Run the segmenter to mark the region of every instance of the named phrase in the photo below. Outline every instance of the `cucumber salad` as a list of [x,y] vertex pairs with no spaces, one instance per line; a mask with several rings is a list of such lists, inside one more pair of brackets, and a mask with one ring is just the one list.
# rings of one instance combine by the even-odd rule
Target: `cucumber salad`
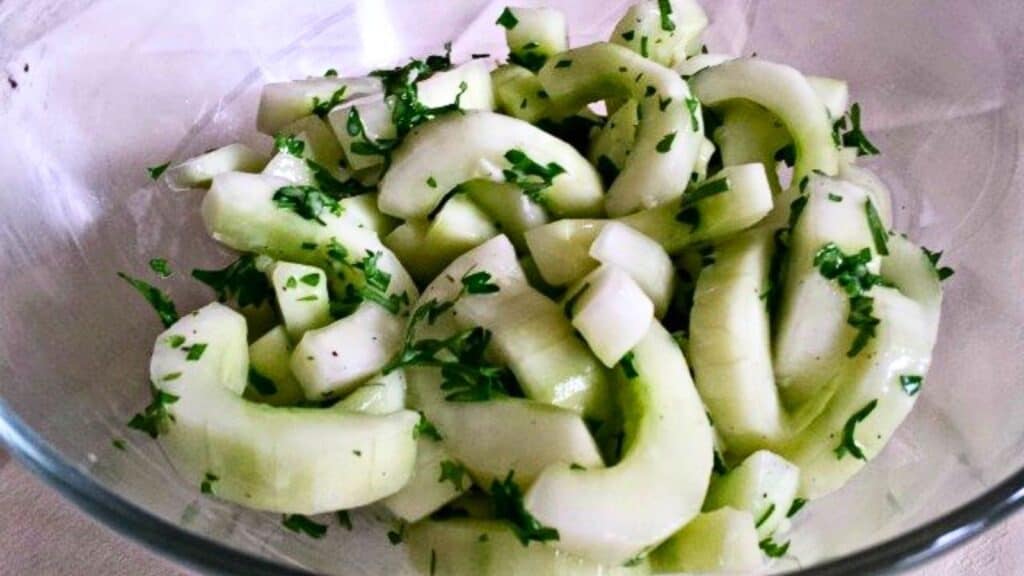
[[[646,0],[629,7],[605,42],[569,47],[566,17],[555,9],[506,7],[496,21],[495,33],[505,33],[510,55],[499,63],[484,54],[454,63],[451,50],[357,77],[329,70],[322,76],[264,86],[256,126],[274,141],[271,155],[237,142],[149,172],[175,190],[205,189],[199,209],[210,237],[241,255],[224,269],[191,272],[216,291],[217,301],[181,316],[158,286],[121,274],[155,306],[166,328],[156,339],[150,363],[152,400],[128,425],[153,437],[181,476],[211,497],[282,515],[283,528],[318,539],[328,528],[327,512],[346,522],[348,510],[378,503],[395,519],[392,543],[406,545],[412,563],[422,574],[632,574],[760,570],[789,553],[789,531],[803,506],[840,488],[883,449],[923,389],[939,324],[942,281],[952,273],[934,254],[893,230],[889,190],[860,160],[879,151],[861,130],[861,111],[842,80],[808,76],[785,64],[709,52],[700,39],[708,18],[695,0]],[[166,259],[149,263],[160,278],[172,273]]]

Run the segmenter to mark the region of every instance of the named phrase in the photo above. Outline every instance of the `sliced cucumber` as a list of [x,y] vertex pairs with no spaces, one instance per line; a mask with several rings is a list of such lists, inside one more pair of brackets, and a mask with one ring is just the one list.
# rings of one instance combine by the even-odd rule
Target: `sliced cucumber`
[[382,212],[406,219],[425,218],[439,203],[447,191],[464,182],[480,178],[503,180],[502,170],[510,166],[504,157],[508,152],[518,150],[543,167],[555,163],[565,172],[554,175],[550,185],[539,192],[545,206],[556,216],[598,216],[602,214],[603,197],[600,179],[592,166],[568,144],[525,122],[502,115],[484,112],[469,112],[465,114],[453,114],[428,123],[414,130],[394,153],[392,165],[381,181],[379,202]]
[[[314,184],[313,172],[303,157],[296,156],[286,151],[279,151],[268,162],[261,173],[262,175],[285,180],[290,185],[306,186]],[[297,135],[297,139],[305,143],[307,136],[304,133]]]
[[623,270],[639,285],[654,304],[655,316],[660,318],[667,312],[675,286],[676,273],[672,261],[660,244],[632,228],[617,222],[611,222],[606,224],[594,240],[589,249],[590,256],[599,262],[615,266]]
[[355,390],[334,407],[339,410],[369,414],[382,415],[393,413],[401,410],[405,407],[406,385],[404,371],[396,370],[386,374],[378,375]]
[[568,33],[565,15],[557,9],[546,8],[509,7],[505,8],[515,21],[513,25],[505,25],[506,41],[510,51],[509,61],[521,64],[527,68],[534,70],[539,69],[547,59],[568,49]]
[[379,237],[384,237],[397,227],[398,221],[393,218],[382,213],[377,206],[377,193],[367,193],[343,199],[338,202],[342,208],[342,220],[350,223],[357,228],[364,228],[376,233]]
[[670,334],[655,321],[645,337],[633,351],[628,368],[618,371],[625,419],[625,450],[620,463],[606,469],[579,471],[563,464],[551,466],[543,472],[526,494],[525,507],[542,524],[559,530],[560,539],[553,543],[559,549],[609,564],[621,564],[667,538],[696,516],[706,493],[712,465],[712,434],[701,401],[692,384],[685,359]]
[[638,121],[638,102],[634,100],[627,100],[613,113],[609,115],[607,122],[592,135],[587,157],[599,170],[607,183],[615,178],[627,162],[635,141]]
[[297,343],[308,330],[319,328],[331,322],[326,275],[321,269],[306,265],[279,261],[272,266],[268,275],[274,288],[275,297],[281,317],[290,339]]
[[656,573],[676,572],[695,573],[752,573],[762,568],[762,555],[753,519],[749,512],[722,508],[712,512],[700,514],[668,540],[661,544],[650,556],[650,563]]
[[473,480],[457,475],[458,480],[444,479],[444,466],[462,466],[452,458],[441,441],[421,436],[417,441],[416,463],[411,477],[403,488],[383,501],[384,506],[393,514],[408,523],[418,522],[458,497],[471,487]]
[[246,390],[245,398],[276,406],[286,406],[296,404],[305,398],[302,388],[291,372],[290,365],[292,346],[284,326],[277,326],[266,333],[249,346],[250,367],[249,372],[249,386]]
[[309,115],[295,121],[282,128],[280,133],[290,135],[303,135],[305,143],[303,157],[312,160],[328,171],[337,178],[344,179],[345,175],[341,173],[340,168],[343,157],[343,151],[330,126],[326,121],[315,115]]
[[[686,83],[674,72],[620,46],[604,43],[597,43],[564,52],[551,60],[540,70],[539,77],[545,89],[556,102],[568,109],[579,109],[593,101],[610,98],[630,98],[638,101],[640,118],[637,128],[636,139],[630,157],[608,191],[605,208],[610,216],[620,216],[679,197],[682,192],[682,184],[688,181],[696,161],[703,132],[700,105],[692,98]],[[561,66],[559,62],[571,62]]]
[[599,263],[590,256],[589,249],[607,222],[603,220],[570,219],[557,221],[531,229],[524,236],[531,255],[543,279],[552,286],[561,286],[576,281],[597,267]]
[[654,305],[641,288],[626,272],[614,265],[603,264],[578,282],[567,291],[562,303],[565,314],[571,318],[572,323],[597,357],[605,366],[612,368],[645,336],[654,318]]
[[263,169],[268,160],[266,156],[241,143],[234,143],[202,154],[170,167],[167,171],[165,178],[171,188],[175,190],[183,190],[208,187],[214,177],[220,174],[233,171],[248,172],[257,172]]
[[312,514],[365,505],[398,491],[409,478],[415,458],[415,443],[411,433],[420,416],[406,410],[386,416],[373,416],[326,410],[276,407],[249,402],[240,397],[247,381],[248,363],[245,318],[224,305],[214,303],[182,318],[157,338],[150,368],[153,384],[176,399],[163,405],[169,417],[158,439],[177,470],[188,480],[198,485],[210,473],[218,478],[211,488],[215,496],[261,510],[289,513]]
[[714,53],[700,53],[692,56],[683,61],[677,63],[673,66],[673,70],[680,74],[685,80],[703,70],[732,60],[736,58],[728,54]]
[[283,127],[313,112],[315,102],[331,102],[334,95],[339,93],[344,100],[382,91],[381,79],[370,77],[341,78],[331,77],[324,78],[310,78],[296,81],[265,84],[262,91],[257,116],[257,129],[261,132],[271,135],[277,134]]
[[291,359],[291,370],[302,386],[307,398],[313,400],[334,397],[353,389],[383,368],[401,346],[403,338],[403,327],[396,315],[375,304],[363,304],[353,313],[322,328],[307,331],[296,346]]
[[845,114],[848,107],[849,95],[847,83],[841,80],[831,78],[814,76],[806,76],[807,80],[820,101],[824,104],[829,114],[830,118],[835,120],[840,118]]
[[677,200],[618,219],[644,234],[657,242],[671,255],[679,254],[687,247],[701,242],[716,241],[752,226],[766,216],[772,208],[772,192],[762,164],[745,164],[723,168],[713,177],[698,185],[696,190],[715,181],[724,179],[728,181],[728,190],[696,201],[690,207],[684,194],[683,205]]
[[[417,84],[417,94],[421,103],[427,107],[436,108],[454,103],[458,97],[459,107],[463,110],[493,111],[495,107],[493,88],[488,64],[483,60],[471,60],[449,70],[436,73]],[[465,83],[465,90],[461,87]]]
[[[397,137],[397,130],[392,120],[392,110],[384,96],[378,93],[352,100],[332,110],[328,116],[328,120],[336,138],[342,147],[346,163],[352,170],[359,171],[377,167],[384,163],[384,155],[360,151],[358,147],[354,150],[352,146],[358,142],[366,144],[368,139],[374,142],[381,140],[389,140]],[[349,119],[354,118],[353,114],[358,115],[363,131],[356,130],[354,135],[349,128]]]
[[[665,2],[653,0],[645,0],[632,5],[618,22],[609,41],[629,48],[635,52],[662,65],[671,67],[684,60],[687,56],[699,53],[701,46],[700,36],[709,23],[706,14],[695,0],[672,0]],[[666,4],[669,9],[663,13]],[[671,24],[665,25],[666,18]]]
[[[844,362],[856,333],[847,323],[849,299],[837,282],[824,278],[813,261],[821,248],[831,242],[838,246],[844,253],[851,254],[873,246],[872,235],[866,219],[865,204],[869,198],[862,188],[845,182],[812,174],[806,187],[806,205],[791,233],[784,287],[775,326],[774,348],[774,370],[777,382],[787,406],[796,407],[819,393],[832,379]],[[867,267],[877,274],[879,263],[876,257]]]
[[427,279],[432,277],[434,255],[425,248],[425,239],[430,223],[425,220],[409,220],[398,226],[383,238],[384,245],[394,252],[413,278]]
[[838,151],[832,139],[832,125],[828,112],[805,77],[793,68],[756,58],[739,58],[704,70],[692,77],[690,84],[694,92],[704,105],[714,107],[736,99],[746,99],[764,107],[781,120],[793,138],[796,150],[796,162],[794,166],[793,181],[798,182],[816,169],[832,176],[838,172]]
[[573,463],[590,468],[599,468],[604,465],[595,443],[581,417],[576,413],[543,403],[515,398],[500,399],[483,402],[460,402],[446,401],[439,369],[412,368],[407,371],[411,404],[420,409],[439,430],[447,450],[453,458],[462,463],[480,486],[487,489],[494,480],[503,480],[510,471],[514,471],[516,481],[524,486],[529,485],[548,466],[557,463]]
[[550,298],[556,299],[562,294],[563,289],[549,284],[544,280],[532,256],[527,255],[519,258],[519,263],[523,271],[525,278],[529,285]]
[[841,162],[839,174],[840,178],[857,185],[864,189],[870,196],[879,215],[880,219],[887,230],[892,227],[892,207],[891,194],[887,186],[871,170],[846,162]]
[[469,198],[492,219],[496,222],[502,232],[506,234],[519,251],[526,252],[525,231],[549,222],[549,218],[544,208],[522,193],[518,186],[508,183],[498,183],[485,180],[476,180],[463,184],[462,188]]
[[410,527],[406,537],[413,564],[421,574],[436,576],[519,576],[528,575],[561,576],[608,576],[645,575],[651,573],[646,561],[630,567],[602,566],[587,560],[567,554],[544,544],[532,543],[528,546],[522,545],[508,524],[499,521],[466,518],[441,521],[426,521]]
[[491,76],[498,110],[505,114],[527,122],[534,123],[550,117],[559,115],[554,110],[550,98],[546,95],[540,82],[534,73],[527,69],[514,64],[504,64],[491,72]]
[[726,508],[749,512],[754,519],[759,541],[770,537],[785,520],[796,496],[800,481],[800,470],[785,459],[767,450],[761,450],[750,455],[738,466],[732,469],[725,475],[713,477],[703,508],[706,512]]
[[778,194],[781,190],[777,170],[776,153],[791,142],[790,135],[781,121],[770,112],[759,105],[744,101],[737,101],[721,106],[722,122],[713,135],[721,150],[721,158],[724,166],[731,166],[756,162],[764,165],[768,179],[774,193]]

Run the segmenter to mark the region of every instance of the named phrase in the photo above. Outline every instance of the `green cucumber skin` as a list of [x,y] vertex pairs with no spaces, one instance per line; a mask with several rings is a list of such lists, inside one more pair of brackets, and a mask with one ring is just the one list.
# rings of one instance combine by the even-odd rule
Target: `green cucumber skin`
[[[416,451],[412,431],[420,416],[406,410],[382,417],[315,409],[277,407],[249,402],[240,396],[246,385],[248,368],[245,319],[222,304],[213,303],[181,318],[157,338],[149,370],[154,384],[178,399],[166,407],[174,421],[168,421],[158,439],[174,466],[188,481],[200,484],[209,473],[219,477],[212,488],[214,496],[256,509],[286,513],[313,514],[364,505],[394,493],[404,485],[412,471]],[[182,347],[202,343],[207,345],[200,357],[190,361]],[[186,342],[175,347],[174,336],[185,336]],[[168,373],[181,375],[168,380]]]
[[762,555],[757,532],[754,527],[755,521],[749,512],[724,508],[710,512],[702,513],[652,552],[650,562],[655,573],[679,572],[692,573],[743,573],[754,572],[762,567]]

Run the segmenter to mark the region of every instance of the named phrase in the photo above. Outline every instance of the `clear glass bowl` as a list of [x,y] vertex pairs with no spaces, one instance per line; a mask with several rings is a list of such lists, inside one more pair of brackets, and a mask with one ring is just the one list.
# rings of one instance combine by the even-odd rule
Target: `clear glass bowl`
[[[405,0],[350,2],[227,2],[11,1],[0,6],[0,61],[6,77],[0,88],[0,175],[0,436],[23,462],[96,518],[178,561],[207,571],[255,574],[398,574],[407,569],[402,552],[385,538],[389,520],[377,509],[359,511],[352,533],[334,525],[324,540],[315,541],[283,530],[277,515],[256,513],[203,497],[178,479],[155,443],[123,425],[147,401],[146,360],[159,324],[144,302],[114,275],[121,270],[142,275],[150,257],[168,257],[177,273],[164,283],[184,311],[204,303],[211,295],[187,277],[191,267],[224,264],[230,257],[203,234],[197,211],[200,193],[175,193],[147,179],[146,168],[237,139],[269,148],[254,129],[255,106],[262,83],[336,69],[353,74],[440,49],[442,42],[453,39],[457,58],[481,51],[503,56],[501,31],[492,25],[504,2],[460,1],[436,2]],[[846,78],[882,155],[870,162],[894,189],[897,227],[931,248],[942,249],[958,273],[947,284],[942,330],[932,370],[916,409],[881,456],[843,490],[809,506],[792,531],[793,556],[777,568],[852,574],[905,567],[961,542],[1016,508],[1024,496],[1024,311],[1019,294],[1024,282],[1021,121],[1024,116],[1024,4],[1007,0],[977,3],[914,1],[775,1],[726,0],[706,3],[713,22],[706,39],[713,51],[748,54],[793,64],[808,73]],[[549,2],[568,11],[575,45],[606,37],[626,1],[564,0]],[[115,437],[127,441],[125,452],[111,446]]]

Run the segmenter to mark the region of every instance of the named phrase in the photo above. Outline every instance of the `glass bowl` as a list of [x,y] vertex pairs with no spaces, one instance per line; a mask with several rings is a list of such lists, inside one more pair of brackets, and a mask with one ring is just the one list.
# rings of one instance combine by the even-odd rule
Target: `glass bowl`
[[[148,306],[114,274],[118,271],[144,275],[148,258],[166,257],[177,273],[164,283],[183,311],[199,306],[212,296],[188,277],[188,269],[225,264],[231,257],[203,234],[197,208],[201,193],[177,193],[149,180],[145,168],[237,139],[269,149],[268,139],[254,133],[254,112],[262,83],[323,73],[329,66],[350,74],[397,63],[405,57],[438,51],[450,39],[457,59],[482,51],[504,57],[502,32],[493,24],[504,2],[458,1],[370,0],[363,2],[172,2],[12,0],[0,6],[0,126],[0,175],[0,437],[23,463],[100,521],[185,565],[212,572],[259,574],[399,574],[408,569],[401,549],[388,544],[389,519],[378,509],[359,510],[352,533],[332,522],[327,538],[316,541],[281,529],[280,516],[249,511],[203,496],[179,480],[153,440],[125,428],[127,418],[147,403],[146,367],[158,323]],[[1024,217],[1021,121],[1024,116],[1024,4],[1017,2],[948,3],[847,0],[830,2],[725,0],[705,3],[713,23],[705,39],[713,50],[788,62],[808,73],[845,78],[864,111],[866,129],[883,154],[869,162],[893,188],[897,228],[944,255],[957,272],[947,285],[942,328],[933,367],[917,407],[882,454],[844,489],[807,507],[791,532],[793,557],[773,569],[835,574],[904,568],[957,545],[1015,509],[1024,497],[1024,311],[1019,294],[1024,282]],[[626,1],[552,0],[569,14],[574,45],[605,38]],[[111,445],[116,438],[127,442],[124,452]]]

